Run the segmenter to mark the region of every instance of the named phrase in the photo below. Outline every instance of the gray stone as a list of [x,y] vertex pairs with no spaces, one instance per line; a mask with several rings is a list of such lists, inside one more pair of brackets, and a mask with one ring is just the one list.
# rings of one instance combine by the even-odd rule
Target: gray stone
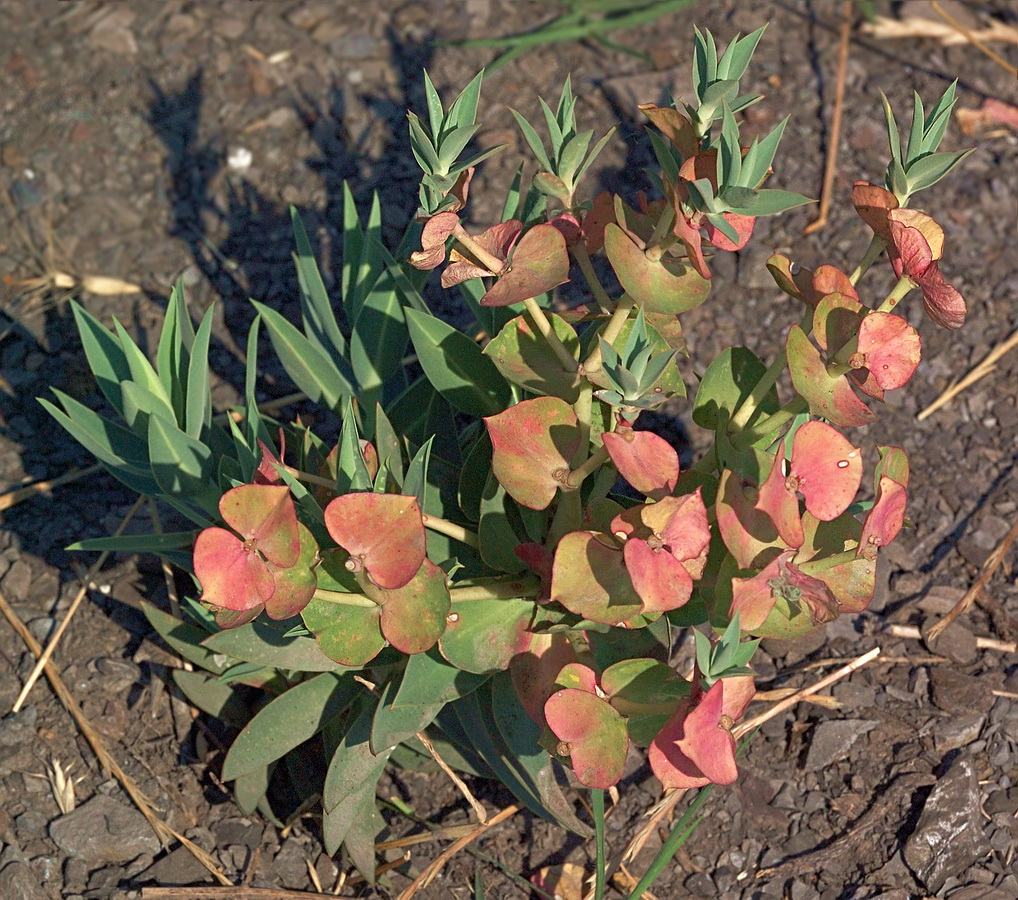
[[943,655],[960,665],[970,665],[978,659],[978,647],[976,639],[972,632],[956,621],[949,624],[936,640],[930,640],[929,635],[931,628],[940,621],[939,617],[929,616],[922,622],[921,631],[925,643],[930,652]]
[[805,764],[805,771],[816,771],[824,768],[846,756],[858,738],[875,728],[878,723],[873,720],[845,719],[843,720],[826,720],[819,723],[814,729]]
[[283,843],[279,851],[273,859],[272,870],[280,879],[285,887],[292,889],[300,889],[306,887],[309,879],[307,865],[307,857],[305,851],[297,841],[292,838],[287,838]]
[[903,851],[905,860],[917,878],[930,893],[938,894],[949,878],[960,874],[990,850],[982,828],[982,818],[979,805],[980,790],[972,762],[963,757],[958,759],[935,786],[926,801],[916,829],[908,838]]
[[183,886],[210,881],[212,876],[185,846],[179,846],[139,874],[136,880],[143,881],[153,881],[162,886]]
[[934,744],[938,752],[945,753],[969,745],[978,738],[986,719],[983,715],[974,713],[955,717],[938,723],[933,731]]
[[97,864],[129,861],[143,853],[157,853],[161,847],[159,841],[143,816],[133,808],[109,796],[97,795],[69,814],[57,818],[50,825],[50,837],[65,853]]
[[5,900],[37,900],[42,894],[41,886],[31,869],[27,864],[20,862],[15,862],[0,870],[0,896]]
[[5,716],[0,722],[0,764],[12,760],[24,749],[30,746],[35,739],[36,725],[36,709],[35,705],[29,705],[18,713]]
[[980,714],[984,715],[990,711],[995,699],[984,679],[963,674],[947,667],[942,666],[933,668],[930,675],[931,697],[937,707],[952,715]]
[[4,575],[0,585],[6,598],[11,602],[18,603],[27,599],[32,580],[32,570],[24,560],[16,559]]

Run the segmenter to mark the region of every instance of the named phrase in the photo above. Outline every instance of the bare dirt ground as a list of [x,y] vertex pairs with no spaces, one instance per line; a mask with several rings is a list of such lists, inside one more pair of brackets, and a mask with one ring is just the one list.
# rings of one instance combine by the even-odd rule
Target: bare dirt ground
[[[182,276],[194,315],[216,301],[221,311],[212,358],[219,406],[233,402],[244,377],[235,352],[250,323],[248,296],[293,313],[296,295],[287,204],[294,204],[325,246],[335,239],[343,179],[361,200],[377,189],[395,231],[416,206],[417,170],[405,141],[405,108],[423,109],[422,66],[449,97],[493,56],[435,43],[529,29],[555,5],[521,0],[281,0],[277,2],[68,2],[8,0],[0,5],[0,316],[0,492],[91,463],[34,400],[52,387],[98,403],[60,290],[27,291],[14,282],[54,273],[118,277],[145,289],[134,295],[79,294],[90,311],[154,346],[170,285]],[[1018,592],[1014,551],[937,652],[887,628],[928,624],[961,598],[1018,515],[1018,351],[1003,356],[994,372],[922,422],[916,413],[1018,327],[1016,133],[1001,126],[964,136],[954,125],[946,148],[977,147],[963,168],[921,199],[947,232],[944,271],[969,300],[969,322],[957,333],[921,323],[925,358],[915,380],[889,399],[878,423],[852,433],[866,448],[895,442],[912,456],[911,529],[889,551],[873,606],[796,646],[766,641],[755,663],[763,689],[808,685],[838,662],[880,645],[883,657],[834,688],[835,707],[801,704],[770,722],[752,743],[736,786],[713,796],[701,826],[654,889],[657,897],[1012,900],[1018,896],[1018,654]],[[688,92],[693,25],[712,28],[721,42],[770,22],[748,79],[768,96],[749,116],[756,130],[792,113],[774,185],[818,195],[831,122],[840,3],[700,0],[689,11],[615,37],[643,50],[650,62],[587,43],[540,49],[489,75],[480,144],[510,143],[474,180],[472,214],[480,225],[496,215],[500,188],[524,149],[505,106],[531,114],[571,73],[583,125],[602,132],[623,117],[595,176],[609,189],[635,195],[648,157],[634,105]],[[164,685],[174,661],[136,609],[142,596],[165,605],[166,592],[158,562],[111,559],[56,652],[56,667],[114,756],[174,826],[214,856],[233,883],[331,891],[344,865],[323,856],[312,816],[281,833],[268,822],[240,816],[218,778],[222,730],[190,716]],[[23,711],[0,719],[0,898],[140,897],[145,885],[186,886],[178,896],[200,898],[207,874],[182,847],[165,852],[115,781],[110,779],[44,681]],[[855,263],[868,235],[846,200],[853,179],[880,181],[886,160],[877,92],[883,90],[906,122],[914,88],[930,102],[957,76],[961,108],[1018,98],[1014,77],[970,45],[944,47],[929,39],[878,40],[854,33],[834,208],[828,226],[804,239],[810,208],[760,222],[751,247],[714,263],[722,289],[685,323],[699,371],[724,346],[741,342],[770,359],[795,313],[763,267],[772,251],[787,252],[804,265]],[[111,477],[98,473],[4,510],[0,534],[0,591],[38,638],[46,639],[78,590],[71,541],[110,533],[135,499]],[[590,861],[588,845],[519,813],[476,844],[484,860],[460,853],[421,898],[470,897],[476,869],[492,899],[526,895],[505,871],[527,876],[545,864]],[[442,776],[395,772],[379,787],[434,823],[464,824],[470,811]],[[638,758],[609,820],[609,844],[621,848],[659,792]],[[5,623],[0,626],[0,713],[7,713],[34,660]],[[442,845],[419,844],[406,865],[385,875],[375,888],[346,886],[342,896],[395,897]],[[77,810],[62,816],[41,773],[55,760],[76,780]],[[1013,2],[951,4],[970,26],[1018,19]],[[266,366],[265,397],[291,391],[283,373]],[[482,783],[475,790],[493,811],[509,797]],[[386,810],[395,837],[417,829],[411,819]],[[893,4],[896,12],[936,15],[922,3]],[[993,45],[1015,64],[1015,46]]]

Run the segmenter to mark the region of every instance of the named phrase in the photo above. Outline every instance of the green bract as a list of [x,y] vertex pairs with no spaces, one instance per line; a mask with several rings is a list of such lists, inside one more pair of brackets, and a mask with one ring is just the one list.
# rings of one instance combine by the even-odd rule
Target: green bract
[[[293,213],[301,322],[260,303],[248,340],[244,404],[214,417],[207,365],[212,313],[194,329],[179,285],[172,291],[154,365],[117,321],[110,330],[77,304],[74,318],[108,416],[59,393],[45,407],[123,483],[184,515],[195,530],[79,543],[74,548],[157,552],[194,577],[183,620],[146,606],[153,629],[202,672],[178,673],[178,685],[198,707],[240,729],[223,765],[242,809],[277,818],[273,805],[285,786],[298,814],[316,805],[327,852],[345,851],[367,880],[374,878],[379,829],[373,789],[385,766],[445,765],[502,783],[525,808],[580,834],[590,829],[560,786],[566,776],[595,791],[592,808],[603,813],[602,790],[619,782],[632,746],[647,747],[653,771],[669,789],[729,784],[738,776],[732,727],[754,695],[752,658],[760,637],[797,637],[870,603],[878,553],[902,528],[910,467],[902,449],[884,446],[871,471],[875,501],[857,502],[867,461],[840,431],[873,421],[884,392],[906,384],[920,361],[917,331],[892,309],[916,285],[933,320],[955,328],[964,319],[964,300],[940,275],[945,236],[930,216],[902,207],[911,193],[936,182],[965,154],[937,154],[954,100],[953,86],[927,115],[918,97],[906,148],[887,109],[892,155],[887,187],[857,184],[853,201],[874,234],[871,250],[851,277],[830,264],[809,273],[777,255],[768,264],[790,307],[779,358],[768,365],[746,347],[728,347],[713,360],[687,360],[681,317],[708,300],[713,283],[703,246],[735,251],[751,239],[754,219],[806,201],[791,191],[764,189],[786,122],[743,150],[737,113],[761,97],[738,92],[762,29],[718,51],[713,36],[697,33],[690,101],[640,107],[653,125],[656,197],[577,196],[582,177],[611,136],[578,131],[569,80],[554,110],[542,101],[549,144],[515,114],[540,171],[525,189],[522,166],[508,187],[500,220],[471,233],[460,219],[473,167],[498,148],[471,156],[480,102],[479,74],[446,110],[427,75],[425,115],[409,114],[409,140],[423,172],[418,215],[396,247],[386,248],[377,196],[363,218],[349,189],[344,190],[342,276],[333,296],[325,287],[300,217]],[[296,389],[343,424],[333,445],[300,420],[278,423],[256,405],[258,342],[263,330]],[[642,411],[670,402],[713,436],[709,451],[686,472],[665,439],[634,427]],[[434,315],[420,293],[430,273],[442,265],[441,285],[457,288],[476,321],[460,330]],[[886,299],[858,290],[860,279],[885,246],[899,281]],[[570,278],[584,278],[591,301],[571,310],[558,305],[553,291]],[[693,672],[675,671],[672,650],[691,631],[696,652]],[[603,252],[622,288],[616,297],[598,281],[590,256]],[[794,390],[787,397],[775,387],[787,367]]]

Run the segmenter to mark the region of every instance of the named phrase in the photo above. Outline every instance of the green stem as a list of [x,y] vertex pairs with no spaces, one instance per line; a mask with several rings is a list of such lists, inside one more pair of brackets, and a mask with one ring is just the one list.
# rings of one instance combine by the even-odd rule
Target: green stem
[[[506,580],[500,579],[485,583],[450,588],[449,593],[452,603],[497,599],[512,599],[536,597],[540,588],[540,579],[523,575]],[[315,599],[340,605],[368,608],[378,606],[375,602],[363,594],[329,590],[319,587],[314,594]]]
[[589,381],[583,380],[580,387],[579,394],[573,405],[573,409],[578,421],[579,435],[578,449],[571,462],[571,467],[581,465],[589,448],[592,410],[592,395],[593,387]]
[[552,522],[545,543],[546,547],[555,547],[565,534],[579,529],[582,522],[583,512],[580,491],[564,489],[559,492],[558,502]]
[[657,878],[695,829],[701,819],[694,818],[711,793],[714,785],[709,784],[698,790],[697,794],[673,828],[668,838],[661,847],[653,861],[630,895],[626,900],[639,900]]
[[585,245],[582,240],[572,245],[572,254],[586,281],[602,313],[611,314],[614,304],[601,283],[594,269]]
[[[737,409],[731,423],[737,431],[742,431],[750,421],[769,391],[774,385],[787,365],[787,355],[784,348],[771,364],[764,374],[743,402]],[[812,309],[807,309],[800,323],[800,327],[808,336],[811,332],[814,314]]]
[[595,450],[585,462],[570,472],[566,482],[566,488],[575,491],[579,489],[585,479],[607,461],[609,457],[607,449],[602,445]]
[[796,565],[804,574],[814,575],[818,573],[823,572],[843,564],[852,562],[860,558],[857,553],[857,548],[843,551],[821,559],[809,561],[801,564]]
[[902,275],[890,293],[881,304],[876,311],[881,312],[891,312],[904,297],[916,287],[907,275]]
[[801,397],[796,397],[776,412],[761,421],[754,426],[734,436],[731,443],[738,449],[746,449],[768,435],[779,429],[797,415],[808,409],[807,401]]
[[[634,299],[627,294],[623,294],[619,301],[613,314],[601,336],[606,343],[612,344],[621,332],[635,304]],[[599,372],[603,365],[600,343],[597,343],[588,357],[583,364],[583,369],[587,374]]]
[[461,244],[476,261],[494,275],[500,275],[505,267],[505,262],[497,258],[482,247],[459,223],[453,233],[457,242]]
[[604,789],[591,789],[592,808],[595,827],[596,862],[594,894],[594,900],[603,900],[606,880],[606,855],[604,822],[605,814]]
[[874,233],[861,261],[853,271],[849,277],[850,282],[854,287],[866,272],[879,257],[883,251],[887,244],[886,240]]
[[441,518],[426,514],[422,514],[422,520],[425,528],[444,535],[473,548],[477,549],[479,545],[478,535],[460,525]]
[[579,367],[579,363],[564,345],[545,314],[543,309],[539,306],[534,298],[529,298],[524,301],[524,305],[530,317],[557,357],[563,369],[568,372],[576,372]]

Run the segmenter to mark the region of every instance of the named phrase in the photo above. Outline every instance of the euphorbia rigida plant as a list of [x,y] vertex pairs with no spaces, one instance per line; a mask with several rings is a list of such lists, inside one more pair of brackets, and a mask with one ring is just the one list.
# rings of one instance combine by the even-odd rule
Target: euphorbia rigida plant
[[[778,254],[767,263],[792,312],[782,354],[766,365],[748,347],[729,347],[707,365],[688,399],[682,315],[708,301],[713,285],[710,257],[745,247],[757,219],[807,202],[805,196],[767,186],[785,123],[744,146],[738,114],[762,98],[739,89],[761,31],[733,40],[720,55],[711,35],[697,33],[691,98],[641,107],[658,165],[638,197],[583,193],[584,177],[610,136],[578,131],[569,81],[554,108],[542,101],[545,135],[514,113],[538,168],[528,183],[522,164],[507,192],[500,221],[474,228],[464,216],[474,167],[498,148],[463,158],[478,126],[480,74],[447,109],[426,75],[426,113],[409,113],[409,141],[423,172],[418,213],[398,248],[383,245],[377,196],[363,224],[349,189],[345,195],[342,266],[335,305],[323,284],[301,221],[294,213],[302,328],[261,302],[248,340],[245,406],[213,417],[207,376],[211,313],[194,330],[179,287],[173,291],[154,366],[119,325],[111,332],[78,305],[73,310],[96,382],[123,421],[109,421],[63,393],[46,408],[126,485],[171,507],[195,525],[192,531],[79,543],[78,549],[119,548],[159,552],[194,577],[185,620],[148,606],[151,625],[198,669],[173,673],[196,706],[241,728],[222,765],[242,809],[300,816],[320,800],[324,844],[373,878],[380,820],[374,787],[386,764],[420,765],[436,756],[455,768],[502,782],[528,809],[579,833],[590,831],[563,790],[568,774],[595,793],[618,784],[631,753],[644,752],[664,789],[730,784],[738,777],[733,729],[755,694],[751,658],[760,637],[798,638],[871,602],[877,554],[903,527],[910,466],[903,449],[887,445],[868,461],[850,431],[875,420],[884,392],[905,386],[920,361],[921,339],[898,305],[915,288],[936,325],[961,326],[966,303],[940,272],[945,236],[932,217],[908,205],[913,194],[936,183],[965,155],[937,152],[954,104],[953,86],[928,112],[917,96],[906,143],[885,103],[891,158],[884,186],[856,183],[851,200],[873,235],[863,259],[849,271],[827,263],[811,273]],[[258,343],[262,329],[297,388],[341,426],[328,443],[300,420],[280,424],[256,403]],[[670,401],[713,435],[713,447],[685,472],[673,445],[637,424],[641,414]],[[441,287],[456,290],[477,322],[460,331],[433,314],[421,293],[432,272],[442,267]],[[896,278],[889,292],[862,286],[862,278],[885,250]],[[569,280],[585,284],[590,302],[567,309],[555,302],[555,289]],[[696,650],[690,669],[677,668],[675,650],[687,639]],[[267,802],[273,784],[290,800],[283,811]],[[592,260],[603,253],[612,281],[602,281]],[[787,368],[793,391],[782,397],[775,386]]]

